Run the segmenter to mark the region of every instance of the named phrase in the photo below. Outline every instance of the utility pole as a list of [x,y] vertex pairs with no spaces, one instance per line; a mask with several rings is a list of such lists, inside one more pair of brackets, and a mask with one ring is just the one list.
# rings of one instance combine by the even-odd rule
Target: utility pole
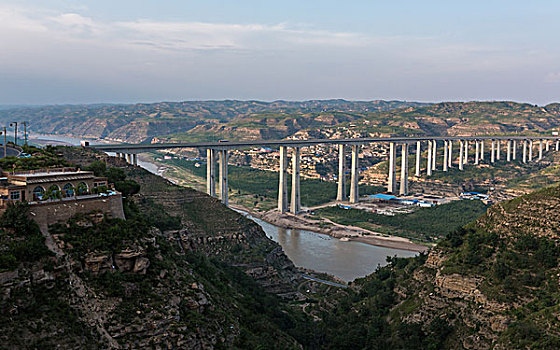
[[15,127],[14,136],[14,143],[17,147],[17,130],[18,122],[14,122],[9,124],[10,127],[14,126]]
[[29,123],[26,121],[23,122],[24,128],[24,136],[25,144],[26,148],[28,146],[28,142],[27,127]]

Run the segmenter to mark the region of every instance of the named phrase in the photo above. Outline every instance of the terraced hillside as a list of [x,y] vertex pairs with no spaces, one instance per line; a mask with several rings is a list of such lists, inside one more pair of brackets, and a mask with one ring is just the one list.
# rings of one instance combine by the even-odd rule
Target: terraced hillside
[[[0,122],[5,123],[17,120],[26,120],[30,122],[30,130],[41,133],[65,135],[79,137],[105,138],[116,141],[137,142],[149,142],[156,138],[174,135],[182,140],[216,140],[224,135],[239,138],[284,138],[303,128],[320,127],[360,118],[362,114],[371,111],[386,110],[407,106],[418,106],[423,104],[411,102],[387,101],[355,102],[340,100],[294,102],[282,101],[271,102],[249,101],[229,101],[163,102],[150,104],[122,105],[68,105],[31,108],[16,108],[3,111],[0,115]],[[336,117],[331,114],[341,114]]]
[[536,134],[548,133],[559,126],[560,108],[556,103],[544,107],[512,102],[460,102],[429,104],[394,101],[381,101],[359,102],[340,100],[298,102],[218,101],[168,102],[131,105],[78,105],[7,109],[0,114],[0,122],[10,122],[14,120],[29,120],[33,132],[81,137],[104,138],[109,140],[131,142],[165,142],[231,139],[274,139],[291,137],[310,138],[404,135],[466,135],[531,133]]

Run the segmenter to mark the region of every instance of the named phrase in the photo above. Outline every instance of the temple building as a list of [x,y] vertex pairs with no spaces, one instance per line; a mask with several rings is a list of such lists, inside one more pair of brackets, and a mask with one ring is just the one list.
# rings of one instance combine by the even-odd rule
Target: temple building
[[113,189],[113,184],[108,183],[107,178],[95,176],[93,172],[72,168],[58,168],[56,169],[43,169],[30,171],[8,172],[2,171],[0,181],[0,214],[4,211],[9,203],[26,201],[30,206],[29,216],[37,222],[41,231],[48,232],[48,226],[58,222],[64,222],[77,214],[101,213],[111,218],[118,218],[125,219],[121,193]]
[[51,200],[59,200],[103,193],[108,191],[108,184],[106,178],[95,177],[93,172],[72,168],[59,168],[57,169],[48,169],[14,172],[2,172],[2,176],[0,179],[0,208],[5,206],[7,203],[17,201],[26,201],[33,204]]

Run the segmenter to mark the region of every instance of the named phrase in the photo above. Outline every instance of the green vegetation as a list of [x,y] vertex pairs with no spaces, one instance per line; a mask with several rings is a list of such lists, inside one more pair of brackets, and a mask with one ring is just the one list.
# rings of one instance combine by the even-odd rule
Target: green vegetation
[[[240,191],[240,194],[247,194],[256,196],[254,199],[258,201],[261,197],[276,202],[278,195],[278,172],[260,170],[249,167],[231,166],[228,166],[228,180],[230,188],[234,191]],[[301,201],[303,206],[315,206],[335,200],[337,192],[337,183],[333,182],[322,181],[318,179],[301,179],[300,187],[301,189]],[[168,162],[174,165],[184,168],[193,173],[196,177],[206,177],[206,167],[194,167],[197,162],[178,159],[174,159]],[[385,190],[378,186],[360,186],[360,193],[376,193]],[[288,193],[291,188],[291,181],[288,181]],[[349,187],[347,191],[349,194]]]
[[44,243],[45,239],[41,233],[37,224],[28,218],[29,206],[25,203],[18,203],[13,204],[9,204],[6,210],[0,219],[0,272],[16,269],[20,263],[35,262],[52,255]]
[[419,208],[413,212],[408,214],[398,214],[394,216],[390,216],[373,213],[357,209],[344,209],[337,207],[333,207],[323,208],[316,210],[316,214],[320,215],[340,224],[357,226],[382,232],[406,237],[423,242],[429,242],[433,241],[433,237],[441,237],[472,221],[484,213],[488,207],[478,200],[465,200],[461,201],[454,201],[450,203],[427,208]]
[[31,146],[24,147],[24,152],[32,155],[32,157],[22,158],[14,157],[12,156],[0,159],[0,169],[7,171],[16,171],[35,170],[43,168],[63,167],[72,166],[69,162],[65,161],[57,151],[57,147],[48,146],[42,149]]

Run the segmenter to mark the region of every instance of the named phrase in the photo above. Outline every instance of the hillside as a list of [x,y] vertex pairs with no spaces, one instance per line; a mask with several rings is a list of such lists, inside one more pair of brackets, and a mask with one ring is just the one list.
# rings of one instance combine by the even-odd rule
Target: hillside
[[[284,138],[304,128],[325,126],[353,120],[370,111],[387,110],[401,107],[418,106],[423,104],[411,102],[389,101],[356,102],[341,100],[310,101],[300,102],[279,101],[271,102],[226,100],[220,101],[164,102],[149,104],[123,105],[60,105],[31,108],[17,108],[5,110],[0,115],[0,122],[5,123],[17,120],[26,120],[30,122],[30,130],[39,133],[65,135],[77,137],[105,138],[111,140],[137,143],[150,141],[155,137],[164,137],[168,135],[182,135],[181,140],[216,140],[220,133],[224,133],[251,138]],[[344,113],[336,115],[340,110]]]
[[94,213],[77,216],[67,222],[50,226],[46,241],[35,223],[27,217],[27,206],[21,205],[9,208],[0,220],[0,295],[0,342],[10,348],[144,348],[148,347],[213,348],[255,348],[259,346],[279,349],[300,348],[295,338],[312,339],[304,336],[310,320],[291,302],[306,298],[295,289],[302,282],[301,276],[276,243],[269,240],[256,224],[221,205],[218,201],[194,190],[178,187],[142,169],[132,167],[119,160],[77,149],[58,149],[56,153],[65,155],[59,162],[76,164],[117,180],[119,188],[125,196],[125,212],[128,220],[112,219]]
[[560,249],[558,238],[560,187],[551,187],[491,207],[486,215],[466,227],[451,234],[426,256],[410,259],[391,259],[390,265],[363,279],[357,281],[355,291],[338,297],[334,307],[322,306],[316,312],[327,335],[327,349],[367,348],[379,349],[556,349],[560,347],[559,307],[560,291],[558,280]]
[[65,105],[6,109],[0,115],[0,122],[6,123],[15,120],[30,120],[30,130],[39,133],[64,135],[78,137],[104,138],[108,140],[137,143],[142,142],[168,142],[228,139],[277,139],[291,137],[310,138],[403,135],[466,135],[531,133],[538,134],[546,133],[559,126],[560,109],[556,103],[544,107],[512,102],[448,102],[433,104],[393,101],[358,101],[330,100],[295,102],[228,101],[163,102],[150,104],[122,105]]

